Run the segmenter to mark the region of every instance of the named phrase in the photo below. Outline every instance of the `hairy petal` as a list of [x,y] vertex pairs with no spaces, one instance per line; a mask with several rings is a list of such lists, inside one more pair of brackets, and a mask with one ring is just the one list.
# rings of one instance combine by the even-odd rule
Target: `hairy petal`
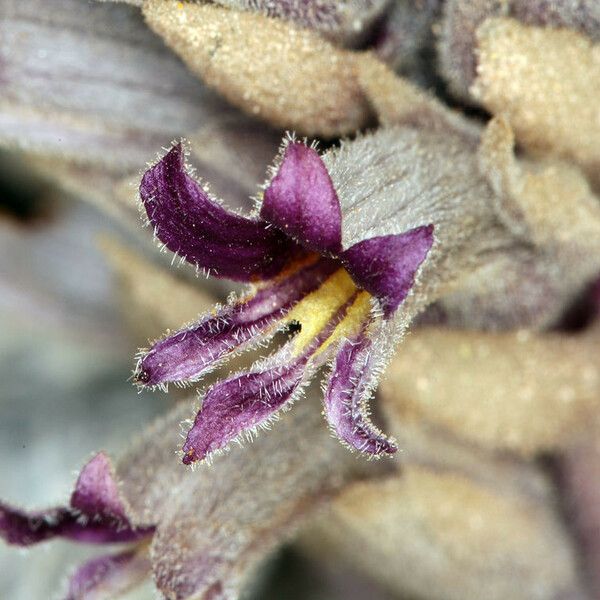
[[385,316],[392,314],[407,296],[413,284],[418,269],[425,259],[434,242],[433,224],[415,228],[402,234],[374,237],[355,244],[342,254],[342,262],[356,283],[378,298],[382,304]]
[[138,585],[150,574],[151,566],[147,550],[134,549],[117,554],[108,554],[90,559],[78,568],[70,578],[66,600],[111,600]]
[[278,323],[288,310],[305,295],[317,288],[339,266],[332,261],[321,260],[301,268],[285,279],[261,288],[248,300],[242,300],[222,309],[216,315],[208,314],[197,323],[156,343],[141,359],[136,369],[135,380],[144,385],[150,386],[172,381],[195,380],[211,370],[235,351],[247,348],[258,343],[270,332],[274,331]]
[[150,534],[152,530],[147,528],[135,529],[129,521],[107,457],[100,452],[85,465],[77,481],[69,506],[39,511],[28,512],[5,505],[0,505],[0,535],[10,544],[26,546],[57,537],[64,537],[78,542],[97,543],[127,542],[137,540]]
[[281,163],[275,176],[266,190],[261,210],[261,217],[277,226],[280,230],[311,250],[321,253],[337,253],[341,248],[341,212],[338,198],[326,168],[317,151],[301,143],[290,142],[287,146]]
[[112,467],[108,458],[104,453],[97,453],[82,469],[71,497],[71,506],[82,513],[91,516],[100,514],[114,517],[123,521],[126,521],[125,509],[112,471]]
[[[352,289],[349,297],[334,308],[321,328],[304,340],[301,335],[286,344],[270,357],[257,363],[250,371],[238,374],[209,388],[203,399],[203,404],[188,435],[183,448],[184,454],[183,463],[188,464],[203,459],[209,454],[224,447],[232,440],[244,433],[250,438],[257,427],[266,425],[282,408],[286,408],[295,400],[303,385],[308,383],[315,370],[326,360],[327,353],[317,353],[322,344],[330,337],[356,300],[358,293],[351,282]],[[348,281],[348,275],[340,270]]]
[[[216,384],[209,389],[203,399],[202,406],[187,436],[183,449],[184,454],[183,461],[186,465],[203,459],[214,452],[223,448],[240,435],[268,422],[275,414],[293,400],[299,387],[306,375],[306,358],[285,362],[283,356],[278,359],[274,357],[275,366],[243,373]],[[285,354],[288,348],[283,348],[280,354]]]
[[268,278],[280,271],[290,255],[290,244],[279,231],[268,227],[264,222],[240,216],[229,212],[210,198],[198,183],[186,173],[183,146],[177,143],[164,157],[144,174],[140,186],[140,194],[145,210],[158,238],[173,252],[178,254],[197,267],[208,271],[217,276],[243,281]]
[[343,342],[336,356],[324,397],[326,419],[340,440],[367,454],[376,455],[384,453],[391,454],[397,451],[396,445],[373,425],[369,418],[368,400],[376,383],[373,376],[374,366],[371,351],[372,342],[363,331],[358,338]]

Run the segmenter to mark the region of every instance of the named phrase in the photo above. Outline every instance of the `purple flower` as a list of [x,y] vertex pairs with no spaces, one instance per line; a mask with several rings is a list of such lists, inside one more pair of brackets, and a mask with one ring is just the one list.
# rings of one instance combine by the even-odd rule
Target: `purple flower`
[[183,447],[186,465],[226,447],[231,441],[267,425],[280,410],[288,408],[320,367],[329,362],[332,366],[325,388],[325,416],[333,431],[345,444],[371,455],[396,452],[396,445],[370,422],[367,403],[386,357],[374,348],[390,348],[389,339],[398,328],[395,320],[434,242],[433,225],[427,220],[385,235],[361,235],[355,225],[372,221],[360,214],[370,209],[360,203],[347,207],[350,225],[346,230],[339,191],[330,173],[343,173],[345,152],[321,157],[314,148],[292,140],[284,146],[281,160],[264,192],[260,213],[249,218],[227,210],[186,172],[183,147],[180,142],[144,174],[140,187],[141,200],[157,237],[169,250],[208,274],[252,284],[240,300],[233,299],[191,325],[155,343],[149,351],[143,351],[135,372],[136,381],[143,386],[164,386],[170,382],[195,382],[235,353],[269,341],[277,331],[296,332],[278,351],[245,370],[209,387]]
[[53,538],[60,537],[79,542],[105,544],[103,543],[135,542],[151,534],[151,528],[135,528],[126,517],[126,511],[118,492],[118,488],[111,471],[108,457],[102,453],[98,453],[85,465],[79,476],[68,507],[59,507],[36,512],[25,512],[0,503],[0,531],[8,543],[24,546],[28,546]]
[[62,506],[39,511],[26,511],[0,502],[0,535],[7,543],[20,546],[28,546],[56,538],[61,538],[80,543],[103,545],[108,544],[127,544],[127,549],[123,552],[93,558],[83,564],[70,579],[67,600],[86,598],[102,589],[116,592],[145,576],[150,568],[145,551],[145,545],[151,538],[154,532],[154,526],[134,525],[129,517],[127,504],[122,497],[109,458],[103,453],[97,453],[83,468],[78,478],[68,506]]

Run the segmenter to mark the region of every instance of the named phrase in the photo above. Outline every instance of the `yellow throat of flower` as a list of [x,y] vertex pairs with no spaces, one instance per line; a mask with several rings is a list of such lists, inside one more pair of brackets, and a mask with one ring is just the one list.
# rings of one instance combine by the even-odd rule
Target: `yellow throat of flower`
[[345,269],[340,268],[332,275],[317,289],[302,299],[286,316],[286,322],[299,322],[302,328],[294,340],[294,355],[300,355],[327,326],[342,307],[354,298],[343,317],[327,339],[323,341],[314,354],[318,355],[336,341],[344,337],[348,337],[357,332],[362,324],[368,319],[371,308],[371,295],[367,292],[358,289]]

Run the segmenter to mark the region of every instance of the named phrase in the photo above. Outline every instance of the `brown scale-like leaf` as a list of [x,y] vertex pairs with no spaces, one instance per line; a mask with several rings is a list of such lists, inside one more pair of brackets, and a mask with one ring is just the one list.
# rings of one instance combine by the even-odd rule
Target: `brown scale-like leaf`
[[459,289],[445,296],[435,309],[441,309],[442,323],[460,327],[486,329],[504,329],[512,327],[542,328],[556,322],[569,305],[600,272],[599,250],[600,228],[600,202],[580,169],[573,165],[559,160],[517,160],[514,153],[514,135],[507,119],[502,115],[491,120],[482,135],[478,153],[479,167],[494,192],[492,199],[498,217],[515,236],[512,246],[506,253],[487,257],[488,261],[463,279]]
[[553,508],[552,496],[534,499],[521,494],[517,488],[500,491],[455,472],[412,465],[404,467],[402,476],[375,483],[358,483],[345,490],[322,517],[306,546],[324,560],[344,560],[383,583],[402,596],[457,600],[547,600],[551,598],[586,598],[577,570],[576,556],[568,535]]
[[238,10],[255,11],[271,17],[276,17],[291,21],[302,27],[315,30],[335,43],[348,46],[353,46],[365,41],[373,29],[378,20],[382,18],[386,9],[390,3],[388,0],[216,0],[216,3]]
[[600,86],[600,65],[597,59],[600,48],[585,36],[574,31],[526,26],[512,19],[493,18],[486,21],[477,31],[477,75],[472,88],[473,96],[492,113],[504,113],[515,132],[517,140],[531,153],[555,155],[576,161],[597,184],[600,161],[600,109],[598,105],[598,90]]
[[[205,4],[179,3],[174,0],[147,0],[142,7],[146,21],[184,61],[190,69],[232,103],[248,113],[266,120],[274,126],[292,128],[307,135],[337,136],[350,133],[367,124],[372,116],[358,85],[353,55],[337,48],[312,31],[297,28],[288,22],[249,12],[241,12]],[[256,60],[247,60],[252,55]]]
[[479,27],[487,18],[504,16],[513,18],[524,24],[547,28],[565,28],[580,32],[596,42],[600,39],[600,4],[594,0],[555,0],[551,2],[544,0],[445,0],[443,7],[443,13],[439,28],[438,61],[440,71],[448,83],[452,92],[463,100],[472,102],[473,98],[470,88],[476,76],[477,60],[476,54],[477,50],[476,34]]
[[579,336],[554,333],[538,334],[525,332],[495,333],[471,332],[424,328],[409,335],[393,360],[379,388],[384,405],[402,420],[416,422],[424,421],[459,438],[489,449],[509,450],[527,456],[564,447],[574,440],[593,420],[600,407],[600,363],[597,359],[598,330]]

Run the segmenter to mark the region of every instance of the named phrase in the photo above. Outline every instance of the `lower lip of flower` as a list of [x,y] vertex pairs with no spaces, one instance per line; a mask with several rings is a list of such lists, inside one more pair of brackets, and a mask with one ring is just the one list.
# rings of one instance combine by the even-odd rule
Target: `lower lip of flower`
[[314,373],[330,356],[329,349],[335,347],[337,341],[355,334],[369,320],[371,311],[371,295],[357,288],[346,271],[342,267],[324,281],[320,286],[297,303],[286,315],[282,323],[299,322],[301,327],[300,332],[268,359],[251,370],[218,383],[210,388],[204,397],[202,409],[198,414],[183,447],[183,462],[187,464],[204,459],[210,454],[223,448],[244,434],[251,437],[255,428],[267,425],[277,412],[291,404]]
[[[267,338],[278,330],[292,323],[297,323],[301,326],[294,343],[294,355],[300,355],[339,309],[352,295],[357,293],[357,288],[348,274],[337,261],[311,255],[294,263],[279,276],[257,288],[245,298],[206,316],[197,323],[157,342],[149,352],[145,352],[139,362],[134,375],[136,383],[145,386],[161,386],[171,382],[196,381],[236,352],[251,348],[256,342]],[[370,296],[366,291],[359,294],[361,310],[355,305],[349,311],[345,327],[340,326],[324,344],[321,351],[345,333],[353,319],[358,321],[358,314],[368,312]]]

